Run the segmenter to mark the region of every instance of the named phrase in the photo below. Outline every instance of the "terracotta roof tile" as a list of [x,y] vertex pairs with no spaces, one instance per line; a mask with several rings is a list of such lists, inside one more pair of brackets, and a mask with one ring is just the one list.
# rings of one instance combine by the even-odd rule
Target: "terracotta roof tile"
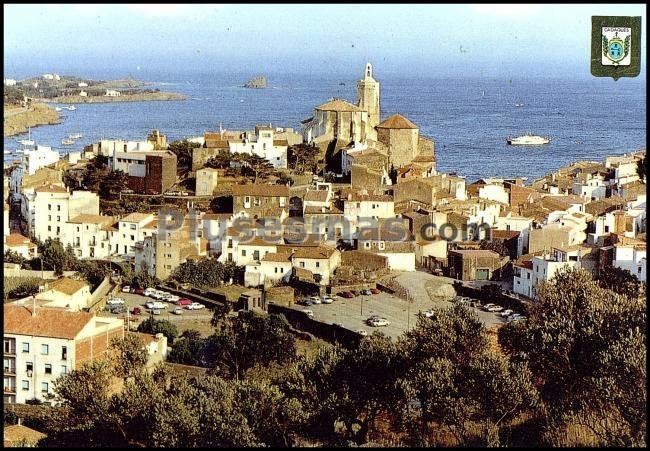
[[315,108],[316,110],[331,111],[359,112],[363,110],[353,104],[342,99],[333,99],[329,101],[320,105]]
[[337,249],[328,246],[321,245],[317,246],[298,247],[292,255],[292,258],[317,259],[329,259],[336,250]]
[[22,425],[17,424],[4,427],[4,443],[6,447],[30,445],[36,444],[40,440],[48,435]]
[[48,288],[70,295],[72,295],[81,289],[89,285],[85,282],[64,277],[50,283]]
[[245,185],[235,185],[232,187],[234,196],[247,196],[245,195],[254,196],[279,197],[290,197],[290,191],[287,186],[279,185],[250,184],[249,184]]
[[93,319],[94,315],[86,312],[74,312],[59,308],[37,307],[35,316],[32,316],[32,307],[16,305],[4,304],[4,323],[4,334],[31,335],[43,337],[74,339],[79,332]]
[[399,114],[394,114],[376,126],[376,128],[401,129],[419,129],[419,127],[405,117]]
[[29,238],[22,235],[18,233],[11,233],[10,235],[6,236],[5,241],[5,245],[9,247],[29,245],[27,246],[31,247],[36,247],[36,244],[32,243]]
[[59,193],[68,193],[68,192],[65,188],[60,186],[54,185],[50,183],[51,184],[44,184],[36,188],[35,187],[35,192],[40,192]]
[[116,219],[112,216],[108,216],[88,214],[81,214],[76,216],[68,221],[70,223],[75,223],[79,224],[83,223],[94,224],[103,224],[107,223],[112,224]]
[[152,216],[151,214],[147,213],[134,212],[120,219],[120,222],[139,222]]
[[262,261],[269,262],[283,262],[281,263],[290,262],[291,260],[291,254],[285,253],[267,253],[262,259]]
[[308,201],[325,202],[327,199],[328,191],[324,190],[308,190],[304,197],[304,201]]

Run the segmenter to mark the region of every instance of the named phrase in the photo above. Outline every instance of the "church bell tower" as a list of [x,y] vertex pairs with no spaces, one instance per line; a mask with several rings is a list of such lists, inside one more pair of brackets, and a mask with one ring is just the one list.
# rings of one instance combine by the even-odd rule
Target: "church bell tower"
[[380,96],[379,83],[373,77],[371,64],[367,63],[365,67],[364,77],[358,81],[358,106],[363,110],[368,112],[366,127],[366,137],[372,140],[376,141],[376,131],[375,126],[380,123]]

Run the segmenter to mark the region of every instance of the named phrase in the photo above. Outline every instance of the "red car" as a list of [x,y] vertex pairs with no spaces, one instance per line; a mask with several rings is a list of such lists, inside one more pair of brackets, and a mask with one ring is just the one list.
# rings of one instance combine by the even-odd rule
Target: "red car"
[[370,289],[371,293],[374,294],[379,294],[381,291],[380,290],[376,288],[374,288]]
[[339,291],[338,296],[345,298],[353,298],[354,296],[354,294],[348,291],[344,292],[340,292]]
[[142,288],[137,288],[133,291],[135,294],[142,295],[143,295],[145,290]]
[[192,304],[192,302],[190,299],[184,298],[180,298],[176,303],[176,305],[182,306],[186,306]]
[[141,308],[139,307],[134,307],[131,312],[132,315],[140,315],[141,313]]

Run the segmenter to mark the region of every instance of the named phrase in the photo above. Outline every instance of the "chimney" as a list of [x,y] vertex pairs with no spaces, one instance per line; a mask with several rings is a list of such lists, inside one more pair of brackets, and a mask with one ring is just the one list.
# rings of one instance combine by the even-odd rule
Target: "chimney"
[[160,341],[163,337],[163,334],[161,333],[156,333],[155,336],[156,341]]

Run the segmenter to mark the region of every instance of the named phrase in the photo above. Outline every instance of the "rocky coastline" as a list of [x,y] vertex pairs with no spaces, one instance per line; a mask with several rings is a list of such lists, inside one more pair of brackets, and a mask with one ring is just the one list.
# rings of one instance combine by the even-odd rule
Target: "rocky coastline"
[[75,103],[98,103],[121,102],[155,101],[171,101],[186,100],[186,96],[177,93],[165,92],[154,92],[151,93],[121,94],[123,95],[113,97],[107,96],[81,96],[77,95],[57,97],[52,99],[48,99],[47,102],[72,104]]
[[55,125],[60,123],[60,117],[59,113],[49,106],[43,103],[34,103],[27,107],[18,107],[4,106],[4,123],[3,128],[5,137],[27,133],[28,128],[43,125]]

